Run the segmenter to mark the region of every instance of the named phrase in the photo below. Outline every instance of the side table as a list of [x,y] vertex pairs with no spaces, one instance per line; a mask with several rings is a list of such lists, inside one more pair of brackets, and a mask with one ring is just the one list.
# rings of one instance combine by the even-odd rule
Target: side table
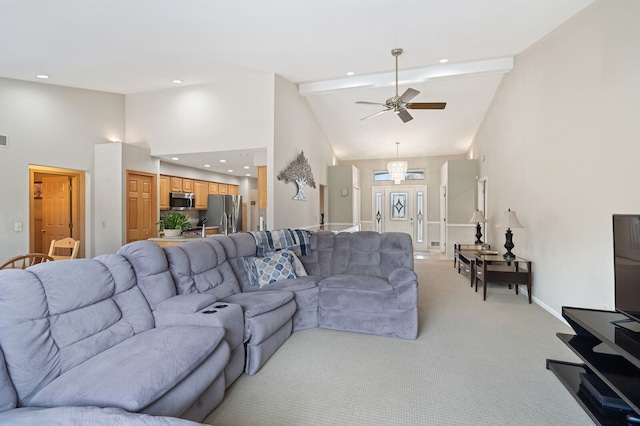
[[478,281],[482,281],[483,287],[483,300],[486,300],[487,286],[488,282],[505,285],[515,285],[515,290],[517,295],[519,285],[527,285],[529,305],[532,303],[532,294],[531,290],[532,278],[532,265],[531,261],[517,257],[513,259],[506,259],[501,255],[487,255],[477,254],[475,258],[475,287],[476,293],[478,288]]
[[454,242],[454,270],[459,260],[459,253],[462,251],[480,251],[484,249],[489,249],[490,245],[486,244],[482,245],[477,245],[473,243],[462,243]]

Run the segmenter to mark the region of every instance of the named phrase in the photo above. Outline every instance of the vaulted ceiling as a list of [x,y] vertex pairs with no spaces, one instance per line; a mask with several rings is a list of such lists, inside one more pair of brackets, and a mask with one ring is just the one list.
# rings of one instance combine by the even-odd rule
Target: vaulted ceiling
[[[515,57],[561,24],[591,4],[594,0],[299,0],[266,1],[262,0],[1,0],[0,5],[0,77],[127,94],[172,88],[180,78],[182,85],[193,85],[258,73],[275,73],[300,85],[300,93],[306,97],[340,160],[395,157],[398,140],[402,157],[465,153],[503,77],[511,68]],[[355,101],[381,102],[395,95],[395,60],[390,51],[395,48],[405,49],[399,60],[400,95],[408,86],[421,92],[413,102],[448,102],[445,110],[411,110],[412,120],[405,124],[391,111],[362,121],[382,107],[359,104]],[[51,76],[46,81],[36,78],[37,73]]]

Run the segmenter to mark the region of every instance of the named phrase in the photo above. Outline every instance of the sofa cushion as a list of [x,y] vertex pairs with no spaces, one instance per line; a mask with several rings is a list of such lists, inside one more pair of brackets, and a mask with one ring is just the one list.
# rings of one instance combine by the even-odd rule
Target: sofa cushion
[[155,310],[158,304],[164,300],[176,295],[176,288],[168,266],[167,260],[161,247],[150,241],[145,240],[130,243],[120,248],[118,253],[126,258],[131,264],[135,272],[137,284],[140,287],[152,310]]
[[260,287],[279,281],[289,279],[296,278],[292,257],[289,251],[284,250],[265,257],[257,257],[253,259],[258,275],[258,283]]
[[164,248],[168,262],[170,271],[175,283],[178,294],[195,293],[207,293],[215,295],[219,300],[240,291],[240,287],[231,267],[227,260],[225,250],[219,242],[211,239],[207,239],[199,241],[193,241],[174,246]]
[[154,329],[136,335],[98,354],[60,376],[32,396],[27,403],[32,406],[59,406],[88,405],[123,408],[129,411],[140,411],[161,397],[179,383],[208,358],[223,340],[224,330],[220,328],[179,326]]
[[80,425],[103,426],[199,426],[199,423],[173,417],[155,416],[146,414],[130,413],[122,409],[110,407],[106,408],[88,406],[84,407],[53,407],[49,408],[35,407],[23,407],[0,414],[0,424],[15,426],[54,425]]
[[392,291],[393,287],[384,279],[367,275],[357,275],[351,274],[349,275],[337,275],[324,279],[320,284],[321,289],[324,288],[335,288],[359,290],[364,291],[387,292]]
[[7,368],[18,397],[19,405],[30,399],[31,395],[65,372],[134,335],[153,327],[154,320],[146,300],[135,283],[135,275],[128,262],[121,255],[103,255],[95,259],[78,259],[70,261],[41,263],[24,270],[1,271],[0,278],[0,344],[4,353]]
[[17,403],[17,396],[15,390],[7,372],[6,367],[4,356],[0,349],[0,412],[11,409],[16,407]]

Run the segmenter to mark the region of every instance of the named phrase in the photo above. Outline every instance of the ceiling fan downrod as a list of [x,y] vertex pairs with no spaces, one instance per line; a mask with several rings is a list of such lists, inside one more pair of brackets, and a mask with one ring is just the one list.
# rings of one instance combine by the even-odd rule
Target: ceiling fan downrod
[[402,54],[403,50],[402,48],[396,48],[391,51],[392,54],[395,58],[395,97],[397,98],[399,97],[398,88],[398,56]]

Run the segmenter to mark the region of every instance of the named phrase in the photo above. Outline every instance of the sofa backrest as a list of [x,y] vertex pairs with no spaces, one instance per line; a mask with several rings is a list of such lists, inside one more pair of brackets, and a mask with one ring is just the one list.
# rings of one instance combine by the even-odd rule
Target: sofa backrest
[[225,250],[220,242],[208,237],[207,239],[189,242],[174,246],[165,247],[164,251],[168,261],[169,269],[175,283],[178,294],[199,293],[214,294],[218,300],[240,292],[240,287],[233,270],[227,259]]
[[[18,405],[27,405],[32,395],[64,372],[136,334],[154,327],[154,320],[149,305],[136,283],[135,275],[131,266],[124,257],[112,254],[90,259],[67,260],[42,263],[23,270],[0,270],[0,346],[6,362],[6,367],[17,395]],[[7,398],[7,393],[2,391],[0,397]]]
[[332,263],[334,248],[335,236],[336,234],[330,231],[320,231],[310,236],[311,254],[299,257],[305,267],[307,274],[312,275],[318,275],[324,277],[329,277],[332,273]]
[[237,279],[239,285],[243,292],[259,291],[259,286],[255,286],[251,285],[248,275],[244,267],[242,257],[256,256],[256,244],[252,235],[248,233],[236,233],[228,235],[213,235],[210,239],[221,244],[225,251],[227,259]]
[[374,231],[361,231],[353,233],[336,233],[332,264],[332,271],[333,275],[342,274],[353,274],[374,276],[386,279],[396,269],[405,267],[413,270],[413,253],[411,235],[404,233],[389,232],[381,234]]
[[153,242],[145,240],[130,243],[120,248],[118,253],[126,258],[132,266],[135,273],[138,285],[148,302],[152,310],[156,309],[159,303],[177,294],[176,287],[169,269],[168,262],[165,253],[162,248]]

